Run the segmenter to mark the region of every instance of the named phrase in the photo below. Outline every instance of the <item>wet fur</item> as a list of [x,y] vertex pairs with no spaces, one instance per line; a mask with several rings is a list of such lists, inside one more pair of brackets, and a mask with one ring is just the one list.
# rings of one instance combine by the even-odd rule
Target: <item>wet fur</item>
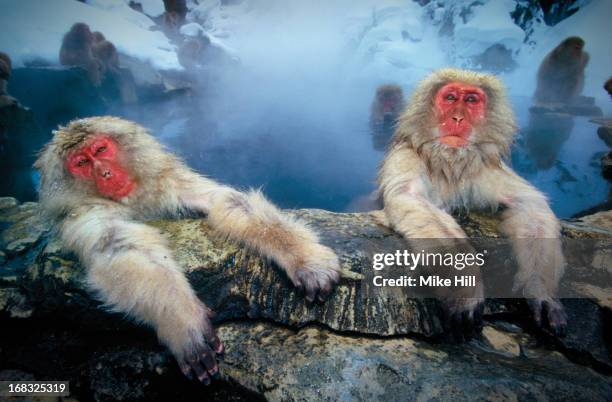
[[[500,205],[506,206],[501,231],[510,238],[518,257],[519,267],[514,287],[528,297],[552,301],[565,266],[560,243],[560,226],[544,195],[515,173],[504,161],[507,156],[517,127],[502,84],[492,75],[454,69],[444,69],[433,73],[418,85],[407,108],[402,115],[390,147],[379,172],[379,191],[383,199],[385,216],[390,226],[407,238],[463,238],[468,237],[449,213],[458,208],[487,208],[495,211]],[[440,143],[434,111],[434,97],[439,88],[450,82],[459,82],[480,87],[488,97],[485,122],[474,128],[467,147],[453,148]],[[544,241],[532,239],[549,239]]]
[[[146,219],[171,216],[178,217],[184,212],[195,211],[206,214],[210,223],[220,234],[236,240],[270,258],[283,268],[294,284],[308,291],[328,290],[339,278],[338,260],[332,250],[319,244],[316,234],[299,221],[290,218],[277,209],[258,192],[242,193],[201,176],[191,170],[173,155],[169,153],[142,127],[132,122],[114,117],[93,117],[74,121],[56,131],[52,140],[41,153],[35,165],[41,172],[40,204],[46,218],[54,221],[66,248],[76,253],[86,268],[89,287],[110,307],[154,327],[161,341],[169,347],[180,363],[197,351],[208,338],[215,336],[207,316],[208,310],[196,296],[172,255],[163,236],[155,229],[142,223]],[[111,136],[119,145],[126,157],[124,162],[137,184],[136,190],[119,202],[100,197],[93,185],[72,177],[64,166],[66,156],[90,137],[100,133]]]

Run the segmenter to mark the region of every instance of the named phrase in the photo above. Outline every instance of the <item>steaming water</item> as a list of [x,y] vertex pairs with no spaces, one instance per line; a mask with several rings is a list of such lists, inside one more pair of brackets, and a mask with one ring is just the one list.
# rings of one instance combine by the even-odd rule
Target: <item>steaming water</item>
[[[318,208],[344,212],[354,198],[369,194],[375,187],[376,170],[384,154],[373,148],[368,122],[369,105],[372,94],[369,88],[334,88],[312,85],[297,93],[267,86],[267,94],[260,99],[249,94],[224,93],[231,102],[223,102],[215,107],[209,106],[219,101],[218,94],[211,95],[194,113],[183,110],[188,116],[166,120],[153,130],[162,134],[162,140],[169,148],[183,156],[192,167],[217,180],[242,188],[261,188],[268,197],[284,208]],[[526,98],[514,98],[513,103],[520,128],[511,161],[514,168],[549,197],[554,211],[560,217],[565,218],[606,201],[610,185],[601,177],[599,159],[606,149],[605,144],[596,136],[597,126],[583,117],[534,121],[528,111],[531,101]]]

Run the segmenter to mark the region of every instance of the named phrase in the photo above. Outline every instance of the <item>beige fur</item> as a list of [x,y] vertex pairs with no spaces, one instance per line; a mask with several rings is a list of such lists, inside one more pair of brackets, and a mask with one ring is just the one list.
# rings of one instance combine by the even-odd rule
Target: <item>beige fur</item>
[[[194,367],[192,357],[207,349],[206,341],[214,347],[216,337],[208,316],[209,311],[195,295],[160,233],[140,221],[161,216],[179,216],[182,211],[191,210],[206,213],[211,224],[221,233],[244,244],[270,258],[283,268],[294,284],[304,288],[308,299],[325,298],[339,278],[339,262],[333,251],[319,243],[316,235],[302,223],[281,213],[258,192],[244,194],[196,174],[168,152],[142,127],[129,121],[113,117],[94,117],[74,121],[56,131],[53,140],[45,147],[35,165],[41,172],[40,204],[47,217],[56,221],[62,238],[67,248],[76,252],[87,269],[87,280],[90,286],[108,306],[154,327],[161,341],[168,346],[185,372]],[[124,161],[137,184],[136,189],[128,196],[118,202],[100,197],[93,185],[72,177],[63,164],[68,153],[91,136],[99,133],[112,136],[128,158]]]
[[[379,175],[379,191],[383,198],[385,215],[391,226],[408,239],[415,238],[463,238],[467,236],[449,213],[456,208],[486,208],[495,209],[500,205],[508,207],[503,216],[502,231],[511,239],[518,258],[519,268],[514,287],[522,290],[526,297],[542,300],[561,308],[553,299],[565,265],[560,243],[560,227],[543,194],[511,170],[503,161],[507,154],[517,126],[501,83],[491,75],[453,69],[443,69],[432,74],[418,85],[394,135],[391,146],[382,164]],[[434,112],[434,94],[448,82],[459,82],[480,87],[486,93],[488,101],[484,123],[474,129],[466,147],[454,149],[439,142]]]

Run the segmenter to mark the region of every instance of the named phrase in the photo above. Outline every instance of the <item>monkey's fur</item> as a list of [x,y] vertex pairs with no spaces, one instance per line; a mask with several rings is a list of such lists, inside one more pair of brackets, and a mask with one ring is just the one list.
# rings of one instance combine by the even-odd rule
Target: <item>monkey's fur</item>
[[91,82],[98,87],[101,83],[104,72],[104,67],[100,61],[96,59],[93,53],[92,48],[94,37],[88,25],[84,23],[75,23],[63,38],[59,57],[61,65],[70,66],[78,66],[87,70],[88,76]]
[[584,72],[589,60],[589,54],[582,50],[585,44],[584,40],[579,37],[569,37],[564,40],[544,58],[539,68],[537,75],[537,85],[534,97],[537,103],[572,103],[582,92],[584,85]]
[[[395,122],[405,107],[405,103],[402,89],[399,85],[393,84],[386,84],[380,86],[377,88],[375,97],[372,103],[370,117],[370,122],[371,126],[379,126],[384,124],[386,119],[393,123]],[[393,96],[396,96],[397,102],[393,102],[393,108],[385,113],[384,106],[384,100]]]
[[[307,299],[325,299],[339,278],[339,262],[333,251],[319,243],[316,235],[302,223],[281,213],[258,192],[242,193],[198,175],[169,153],[142,127],[130,121],[108,116],[77,120],[55,131],[52,141],[46,145],[35,164],[41,173],[40,204],[46,217],[54,221],[65,246],[76,253],[87,270],[87,283],[107,305],[153,327],[161,340],[174,354],[184,372],[215,344],[216,336],[209,319],[209,310],[196,296],[168,248],[160,232],[140,221],[161,216],[178,216],[184,211],[194,211],[206,214],[209,222],[221,234],[236,240],[270,258],[283,268],[293,284],[304,289]],[[73,150],[78,149],[90,136],[100,134],[111,136],[127,156],[125,163],[137,184],[134,191],[118,202],[99,196],[94,184],[72,177],[65,166],[66,157]]]
[[5,52],[0,52],[0,109],[5,107],[12,106],[18,104],[18,101],[13,97],[8,94],[7,84],[9,79],[12,72],[12,63],[10,57]]
[[[466,234],[448,212],[458,208],[496,208],[503,205],[507,208],[503,214],[502,232],[510,238],[518,260],[519,270],[515,277],[514,289],[519,290],[529,299],[536,321],[540,322],[543,308],[547,309],[547,318],[552,329],[563,333],[566,323],[565,314],[561,305],[554,297],[565,266],[560,240],[560,224],[551,210],[544,195],[523,179],[504,163],[517,127],[502,85],[498,79],[490,75],[454,69],[444,69],[433,73],[418,85],[407,108],[400,118],[399,124],[379,173],[379,191],[383,199],[385,216],[391,226],[407,239],[466,238]],[[434,96],[440,88],[451,81],[477,86],[486,93],[487,101],[484,122],[473,129],[467,146],[458,148],[449,147],[440,142],[434,108]],[[450,307],[455,310],[471,312],[482,299],[482,291],[478,291],[467,300]]]

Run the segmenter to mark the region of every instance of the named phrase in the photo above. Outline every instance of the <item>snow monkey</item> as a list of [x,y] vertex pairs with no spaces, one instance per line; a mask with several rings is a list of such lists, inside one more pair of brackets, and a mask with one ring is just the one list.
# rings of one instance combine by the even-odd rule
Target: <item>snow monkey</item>
[[[505,207],[501,230],[511,241],[519,267],[514,280],[514,288],[527,298],[535,320],[540,325],[547,325],[555,334],[563,335],[566,327],[566,317],[563,307],[554,297],[565,266],[560,239],[560,224],[551,210],[544,195],[515,173],[503,160],[507,154],[517,127],[502,85],[498,79],[490,75],[454,69],[442,69],[432,74],[418,85],[407,108],[400,118],[399,124],[379,172],[379,190],[383,200],[385,216],[392,228],[408,239],[466,239],[466,234],[449,213],[456,208]],[[469,296],[446,301],[447,312],[452,318],[451,322],[466,328],[478,329],[482,289]]]
[[199,300],[179,267],[161,234],[141,220],[162,216],[178,216],[181,212],[192,211],[206,214],[211,225],[220,233],[236,240],[270,258],[282,268],[295,286],[304,290],[307,301],[325,300],[339,279],[339,261],[332,250],[320,244],[315,234],[302,223],[283,214],[258,192],[243,193],[198,175],[169,153],[140,125],[120,118],[105,116],[76,120],[54,132],[54,137],[44,148],[35,164],[41,173],[40,205],[45,216],[54,221],[66,248],[76,253],[85,267],[88,286],[109,306],[153,327],[162,343],[174,354],[182,371],[207,384],[218,371],[216,355],[224,349],[210,322],[212,312]]
[[10,77],[12,70],[12,63],[10,57],[5,52],[0,52],[0,109],[8,106],[12,106],[18,103],[16,99],[9,95],[8,94],[7,83]]
[[572,103],[582,92],[584,85],[584,71],[589,59],[588,53],[583,50],[585,43],[583,39],[579,37],[569,37],[564,40],[544,58],[539,68],[537,75],[537,86],[534,97],[537,102],[544,103]]
[[604,88],[611,97],[612,95],[612,77],[611,77],[605,82],[604,87]]
[[101,84],[103,73],[103,65],[93,56],[92,47],[94,41],[94,37],[88,25],[84,23],[75,23],[68,32],[64,35],[59,56],[60,64],[66,66],[79,66],[87,70],[89,78],[93,84],[97,86]]
[[375,97],[372,103],[371,109],[370,120],[372,127],[388,125],[391,126],[396,123],[399,116],[405,106],[403,92],[400,86],[393,84],[385,84],[387,85],[382,85],[377,88]]

